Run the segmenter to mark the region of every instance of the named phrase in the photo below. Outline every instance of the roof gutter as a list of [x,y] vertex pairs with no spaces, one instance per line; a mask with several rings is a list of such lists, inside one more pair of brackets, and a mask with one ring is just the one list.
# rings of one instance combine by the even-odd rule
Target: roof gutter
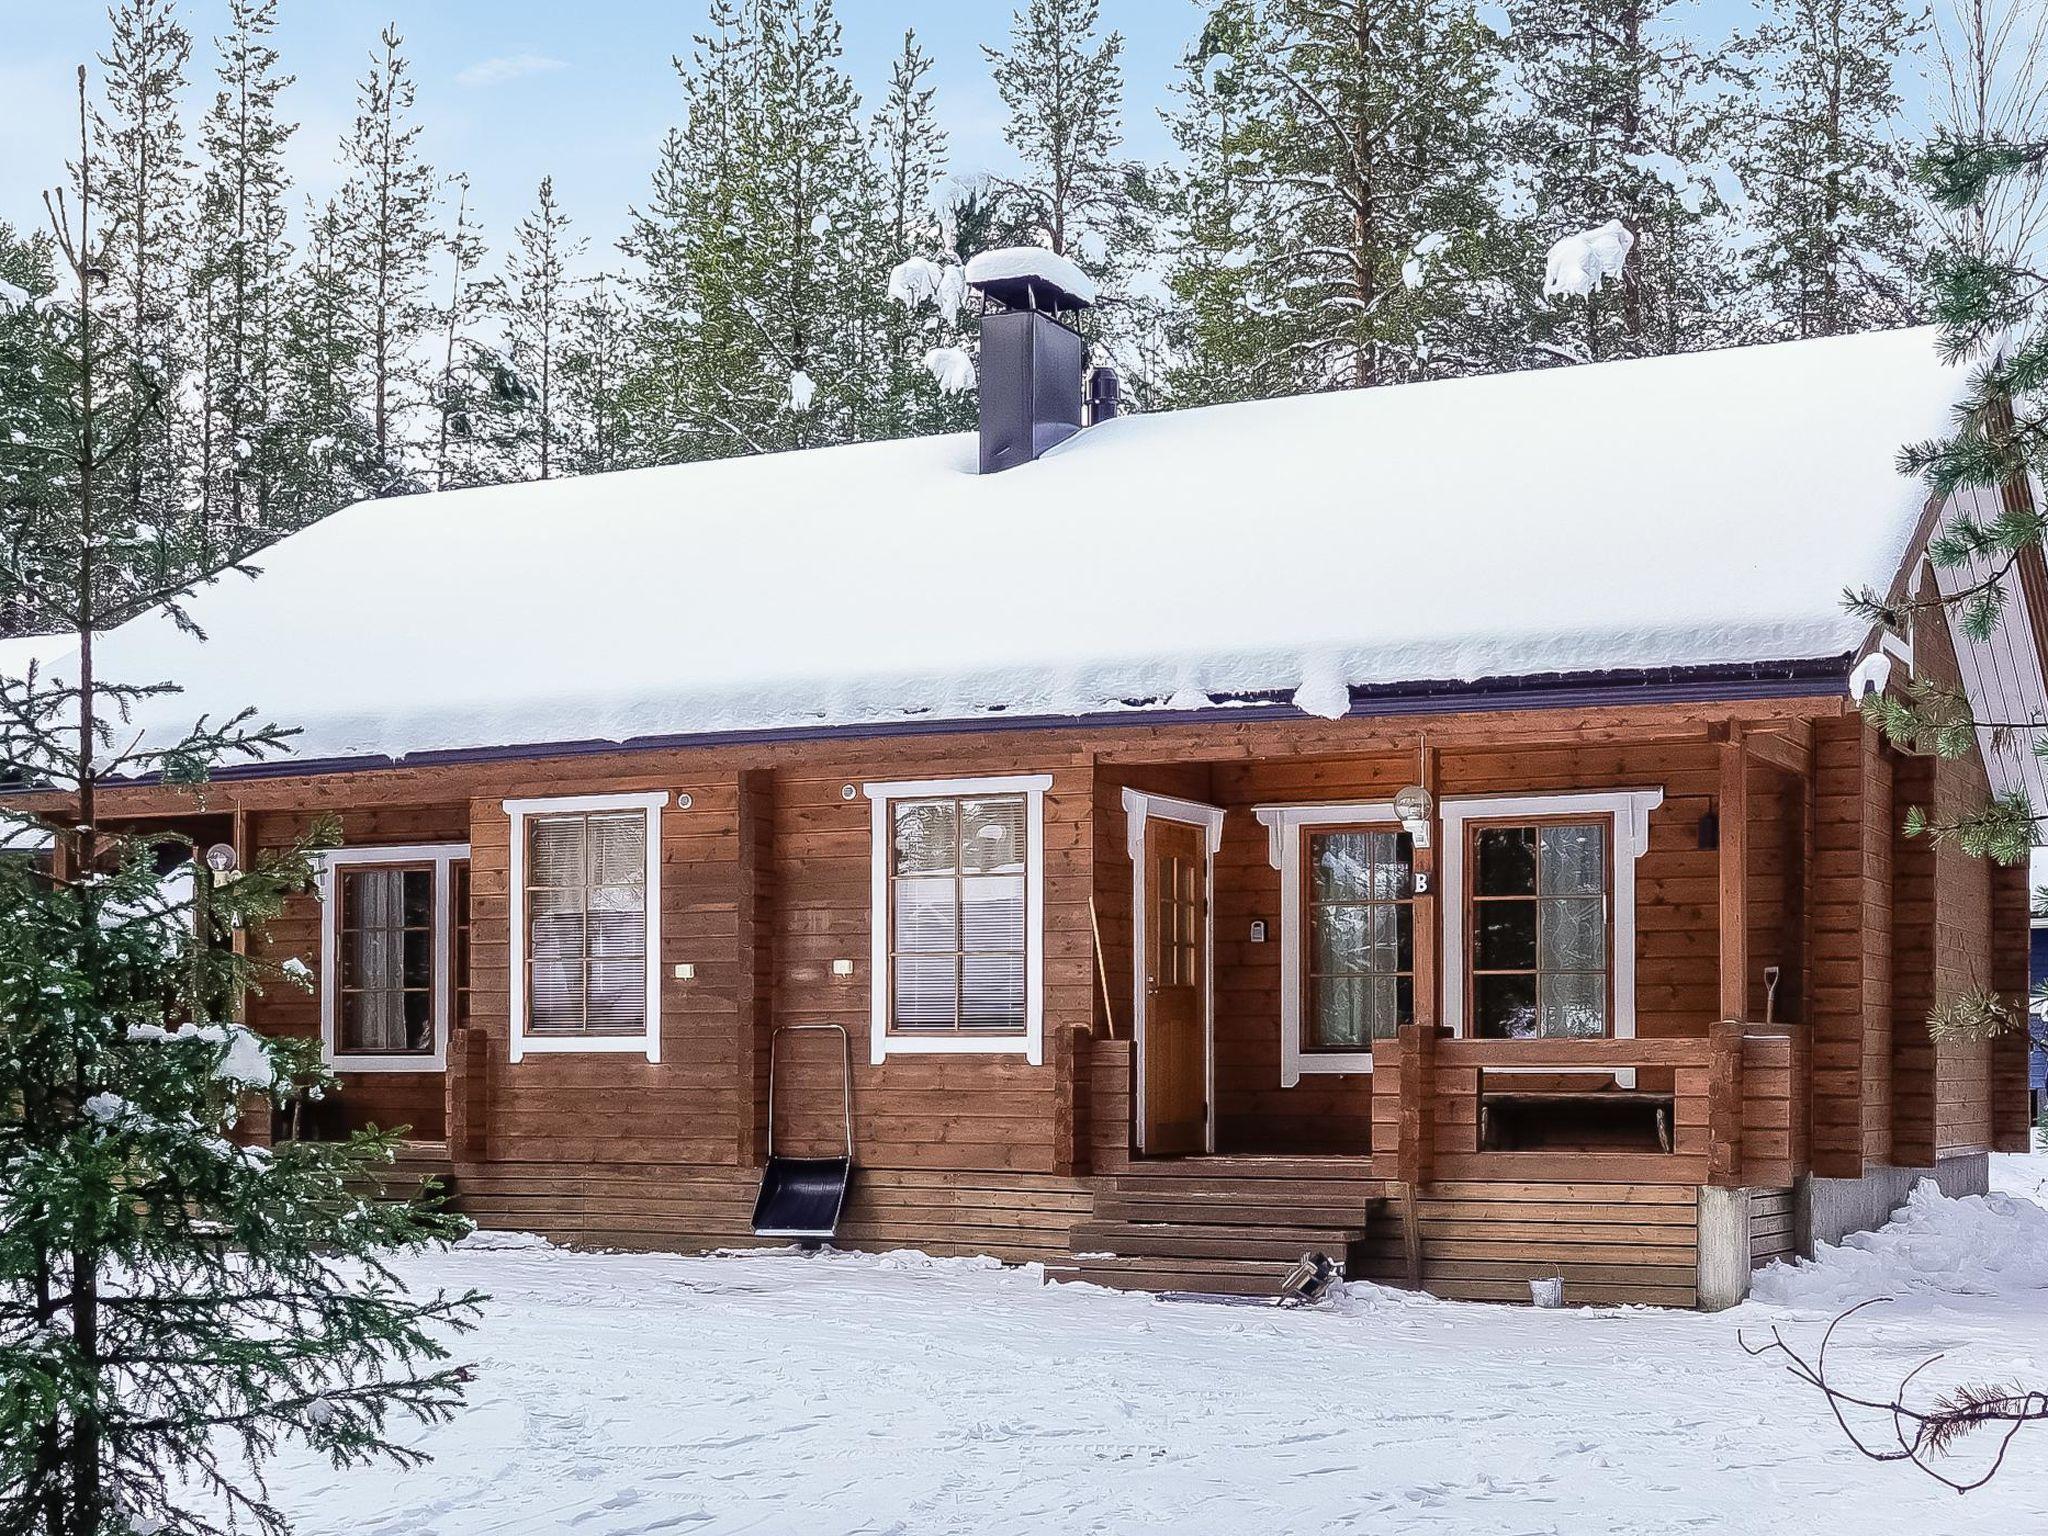
[[[224,767],[211,775],[215,782],[346,774],[397,769],[798,742],[883,739],[951,734],[1300,721],[1321,718],[1292,705],[1285,693],[1220,696],[1207,708],[1155,708],[1144,705],[1072,715],[989,714],[969,716],[653,735],[617,741],[595,740],[417,751],[396,757],[385,755],[286,760]],[[1715,702],[1838,695],[1845,692],[1852,656],[1821,659],[1357,686],[1352,687],[1345,719],[1375,719],[1431,713],[1469,713]],[[102,781],[112,784],[154,785],[157,775]]]

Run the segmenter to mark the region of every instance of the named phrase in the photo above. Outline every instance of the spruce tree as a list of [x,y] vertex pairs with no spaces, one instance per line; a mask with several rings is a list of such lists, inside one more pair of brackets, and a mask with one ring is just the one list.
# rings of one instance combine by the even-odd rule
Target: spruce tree
[[22,234],[0,220],[0,635],[39,633],[55,628],[63,616],[48,603],[45,570],[65,499],[68,403],[61,385],[55,335],[47,319],[57,288],[55,246],[47,230]]
[[1168,193],[1178,239],[1169,278],[1177,299],[1181,358],[1169,376],[1176,398],[1191,401],[1368,385],[1513,365],[1525,338],[1526,264],[1491,196],[1501,146],[1495,108],[1500,45],[1464,0],[1222,0],[1184,67],[1174,128],[1188,160]]
[[275,417],[279,500],[297,522],[309,522],[357,499],[378,493],[385,483],[360,383],[367,375],[369,340],[360,304],[361,286],[348,262],[342,210],[332,201],[306,212],[306,250],[290,275],[277,360],[284,377],[283,402]]
[[110,480],[117,490],[103,509],[103,525],[147,548],[159,583],[192,562],[185,537],[187,420],[184,405],[190,339],[184,319],[183,268],[192,235],[189,219],[192,178],[178,105],[192,43],[176,20],[170,0],[123,0],[108,13],[113,35],[103,56],[105,108],[94,113],[94,148],[100,200],[109,211],[108,270],[100,291],[107,355],[113,364],[111,397],[104,402],[108,420],[121,422]]
[[1903,105],[1896,86],[1897,63],[1916,52],[1925,17],[1898,0],[1771,0],[1766,24],[1740,46],[1753,108],[1746,116],[1737,170],[1750,198],[1749,220],[1756,227],[1748,279],[1762,292],[1769,336],[1791,338],[1831,335],[1915,323],[1924,312],[1919,283],[1928,245],[1905,154],[1892,134]]
[[287,235],[289,182],[283,156],[296,127],[280,117],[279,96],[293,78],[279,72],[275,45],[276,0],[227,0],[228,31],[216,40],[218,90],[199,130],[204,159],[189,305],[202,334],[198,486],[203,565],[218,553],[234,553],[299,526],[330,507],[293,502],[281,489],[296,477],[282,440],[291,434],[276,419],[277,396],[286,386],[282,362],[292,247]]
[[43,308],[65,405],[66,497],[43,577],[77,650],[55,667],[0,678],[0,773],[32,793],[6,807],[7,856],[0,863],[0,1154],[9,1175],[0,1182],[0,1528],[56,1536],[288,1528],[261,1483],[261,1465],[284,1440],[299,1440],[343,1467],[423,1459],[395,1439],[394,1419],[445,1420],[459,1403],[464,1373],[447,1365],[443,1335],[468,1326],[481,1297],[408,1297],[387,1256],[459,1234],[464,1223],[428,1208],[361,1200],[348,1186],[391,1155],[391,1137],[364,1133],[341,1143],[236,1144],[238,1121],[276,1100],[329,1085],[312,1044],[267,1041],[232,1020],[239,999],[259,973],[219,937],[235,925],[260,926],[312,878],[308,844],[220,880],[185,837],[117,829],[102,814],[96,786],[105,776],[150,774],[198,790],[215,764],[274,753],[289,734],[243,714],[138,741],[122,720],[137,702],[176,690],[99,676],[96,638],[125,614],[103,604],[101,513],[118,509],[121,486],[105,477],[119,423],[100,414],[113,360],[89,290],[113,258],[86,144],[85,70],[79,70],[77,201],[51,200],[68,303]]
[[549,479],[557,472],[561,371],[568,319],[575,286],[568,269],[584,253],[586,241],[568,236],[569,222],[555,201],[552,176],[541,178],[534,208],[517,226],[500,288],[508,361],[522,386],[525,402],[524,454],[518,470],[522,477]]
[[621,295],[623,283],[615,276],[600,273],[567,306],[561,364],[562,469],[569,474],[602,473],[627,467],[635,462],[624,385],[633,368],[630,350],[633,320]]
[[412,473],[414,415],[425,394],[417,353],[431,317],[424,297],[428,257],[437,240],[433,224],[436,184],[434,170],[419,157],[419,124],[413,120],[415,89],[396,29],[384,28],[367,73],[358,83],[356,124],[341,146],[348,177],[339,196],[338,265],[357,289],[366,341],[362,387],[374,453],[376,495],[417,488]]
[[1714,65],[1671,26],[1675,0],[1507,0],[1516,92],[1522,105],[1514,137],[1538,237],[1528,253],[1533,266],[1551,241],[1620,220],[1636,242],[1617,285],[1541,311],[1538,340],[1559,357],[1593,361],[1684,351],[1741,340],[1752,323],[1738,288],[1728,207],[1718,183],[1726,125],[1713,104]]
[[659,459],[718,456],[850,440],[869,426],[884,366],[882,335],[886,273],[880,178],[858,125],[859,99],[841,61],[841,31],[830,0],[761,0],[745,7],[720,0],[691,60],[675,61],[685,96],[686,120],[664,140],[649,204],[636,212],[625,249],[641,261],[639,370],[629,389],[641,435]]
[[926,360],[938,349],[966,347],[962,258],[951,246],[936,199],[947,169],[948,139],[935,114],[933,86],[927,82],[933,63],[910,30],[905,32],[902,52],[893,60],[889,88],[876,115],[873,132],[881,175],[892,300],[883,327],[886,373],[872,435],[893,437],[969,428],[975,419],[965,392],[941,390]]

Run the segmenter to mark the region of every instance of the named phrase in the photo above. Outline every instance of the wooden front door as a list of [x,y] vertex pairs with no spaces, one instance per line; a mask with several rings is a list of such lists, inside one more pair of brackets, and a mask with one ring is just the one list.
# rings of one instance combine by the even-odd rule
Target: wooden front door
[[1208,1062],[1206,845],[1202,828],[1153,819],[1146,829],[1145,939],[1144,1010],[1144,1149],[1152,1154],[1200,1153],[1206,1150]]

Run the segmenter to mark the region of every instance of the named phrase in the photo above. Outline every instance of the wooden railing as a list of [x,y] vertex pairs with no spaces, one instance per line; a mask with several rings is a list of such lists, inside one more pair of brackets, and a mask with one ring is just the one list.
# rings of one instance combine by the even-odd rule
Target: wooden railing
[[[1796,1027],[1768,1027],[1721,1021],[1701,1036],[1674,1039],[1476,1040],[1412,1026],[1374,1047],[1373,1098],[1374,1172],[1381,1177],[1418,1185],[1457,1179],[1522,1179],[1781,1187],[1791,1183],[1804,1162],[1805,1121],[1792,1091],[1800,1042]],[[1669,1085],[1669,1151],[1549,1148],[1532,1151],[1491,1151],[1483,1145],[1483,1093],[1501,1091],[1508,1071],[1602,1076],[1630,1071],[1656,1080],[1660,1097]]]

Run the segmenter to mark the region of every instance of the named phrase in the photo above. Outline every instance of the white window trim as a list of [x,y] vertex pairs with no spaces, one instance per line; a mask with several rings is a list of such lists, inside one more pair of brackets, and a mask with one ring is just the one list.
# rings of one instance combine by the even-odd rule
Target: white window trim
[[[881,1065],[889,1055],[932,1054],[1023,1055],[1031,1066],[1043,1064],[1043,952],[1044,874],[1043,797],[1053,782],[1050,773],[1001,777],[869,782],[860,787],[871,804],[871,946],[870,969],[871,1063]],[[1026,797],[1026,1016],[1024,1033],[1013,1036],[919,1036],[890,1033],[889,906],[890,803],[897,800],[1023,793]]]
[[1253,815],[1269,832],[1269,862],[1281,874],[1281,1087],[1296,1087],[1304,1075],[1372,1073],[1371,1051],[1313,1052],[1303,1050],[1303,992],[1302,961],[1304,913],[1301,898],[1301,832],[1304,827],[1355,824],[1385,824],[1398,831],[1400,822],[1391,802],[1325,803],[1254,806]]
[[[467,842],[349,847],[330,850],[320,856],[318,895],[320,899],[319,1002],[322,1061],[337,1073],[445,1072],[448,1041],[453,1019],[454,978],[453,973],[452,864],[471,857]],[[435,979],[430,1018],[434,1046],[430,1054],[405,1053],[367,1054],[339,1050],[339,977],[341,961],[338,945],[338,871],[348,867],[431,864],[434,884],[432,941]]]
[[[1467,821],[1568,816],[1609,816],[1613,830],[1613,1015],[1610,1032],[1615,1039],[1633,1039],[1636,1034],[1636,863],[1649,846],[1649,814],[1664,801],[1663,788],[1450,798],[1440,804],[1445,856],[1441,862],[1442,955],[1459,970],[1444,981],[1441,1018],[1456,1037],[1466,1035],[1465,1003],[1467,968],[1464,897],[1466,878],[1466,825]],[[1613,1073],[1619,1087],[1634,1087],[1634,1068]],[[1506,1069],[1495,1070],[1559,1072],[1555,1069]]]
[[1133,865],[1133,1029],[1135,1065],[1134,1091],[1140,1111],[1137,1117],[1138,1149],[1144,1152],[1145,1146],[1147,976],[1146,971],[1148,902],[1145,887],[1147,872],[1144,858],[1147,822],[1155,819],[1203,828],[1206,836],[1204,907],[1204,984],[1205,1136],[1205,1150],[1215,1151],[1214,950],[1214,876],[1216,856],[1220,849],[1225,816],[1223,808],[1124,787],[1120,799],[1127,818],[1127,849]]
[[[508,903],[510,914],[509,1060],[519,1062],[525,1055],[562,1053],[643,1054],[650,1063],[660,1061],[661,987],[661,813],[672,797],[668,791],[505,800],[502,807],[510,819]],[[527,962],[525,885],[526,821],[546,814],[638,809],[646,812],[646,1028],[642,1034],[610,1036],[533,1035],[526,1031]]]

